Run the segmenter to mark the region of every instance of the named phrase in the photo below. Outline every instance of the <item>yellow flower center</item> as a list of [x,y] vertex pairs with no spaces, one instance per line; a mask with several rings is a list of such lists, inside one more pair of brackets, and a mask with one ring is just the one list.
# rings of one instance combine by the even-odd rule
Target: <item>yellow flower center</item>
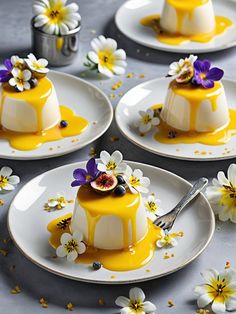
[[130,309],[135,310],[137,313],[142,312],[143,312],[143,307],[141,302],[137,301],[131,301],[129,305]]
[[66,207],[64,206],[68,203],[67,202],[64,196],[62,196],[57,199],[58,205],[57,203],[57,208],[60,209],[64,207]]
[[226,279],[224,278],[219,278],[219,276],[218,275],[217,279],[213,278],[210,285],[208,285],[208,294],[210,295],[213,300],[215,300],[220,303],[225,303],[228,299],[234,295],[234,290],[228,287],[227,284]]
[[115,170],[117,166],[117,164],[113,161],[109,161],[106,165],[107,170]]
[[6,187],[6,186],[8,183],[8,178],[3,176],[0,176],[0,188],[2,188]]
[[62,2],[61,1],[57,1],[55,4],[51,5],[51,7],[46,10],[45,14],[49,19],[49,24],[59,24],[63,22],[66,14],[66,9]]
[[88,174],[87,174],[85,178],[87,180],[85,181],[90,181],[92,178],[92,176]]
[[106,51],[99,51],[98,56],[99,60],[99,64],[102,66],[108,68],[111,72],[113,69],[115,60],[113,52],[108,50],[104,50]]
[[143,123],[146,124],[150,123],[152,120],[150,116],[149,115],[145,115],[143,118]]
[[202,80],[206,79],[206,74],[205,73],[201,73],[200,76],[200,77]]
[[140,186],[140,181],[137,177],[133,176],[132,175],[129,179],[129,181],[131,185],[131,186],[135,187]]
[[69,253],[70,253],[76,250],[77,252],[78,244],[73,238],[72,240],[68,241],[64,246],[68,254]]
[[44,66],[40,64],[36,61],[33,61],[32,64],[34,68],[38,70],[44,68]]
[[236,188],[231,182],[230,185],[224,185],[222,189],[221,187],[219,190],[221,192],[222,196],[220,200],[220,205],[225,206],[226,206],[226,211],[232,211],[236,213]]
[[14,67],[19,69],[22,70],[25,68],[24,63],[25,62],[20,61],[16,61],[16,64],[15,62]]
[[155,202],[154,201],[150,201],[146,204],[148,205],[148,209],[152,212],[155,212],[157,210],[157,206]]

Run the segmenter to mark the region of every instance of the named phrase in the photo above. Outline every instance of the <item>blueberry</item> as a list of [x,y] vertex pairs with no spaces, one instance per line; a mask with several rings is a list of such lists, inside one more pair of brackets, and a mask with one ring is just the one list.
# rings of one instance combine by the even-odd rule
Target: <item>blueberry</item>
[[29,82],[31,86],[31,88],[33,88],[37,86],[38,84],[38,80],[35,78],[31,78]]
[[65,120],[61,120],[60,125],[61,128],[66,128],[68,126],[68,122]]
[[123,185],[121,184],[125,184],[125,180],[124,180],[123,176],[119,175],[117,175],[118,184]]
[[115,189],[114,191],[115,195],[120,196],[122,196],[126,194],[126,188],[122,185],[118,185]]
[[94,262],[92,266],[94,270],[99,270],[102,266],[100,262]]

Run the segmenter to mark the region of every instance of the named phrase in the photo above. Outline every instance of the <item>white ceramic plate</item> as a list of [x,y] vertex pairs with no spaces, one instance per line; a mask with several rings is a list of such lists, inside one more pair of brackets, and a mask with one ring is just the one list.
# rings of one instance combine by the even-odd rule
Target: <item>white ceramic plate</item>
[[[112,122],[113,114],[113,109],[107,96],[99,89],[95,86],[81,79],[71,75],[54,71],[50,71],[48,76],[52,81],[55,87],[59,99],[59,103],[73,109],[75,113],[85,118],[89,121],[89,126],[81,135],[72,137],[65,138],[61,140],[46,143],[40,146],[38,149],[29,151],[22,151],[14,149],[10,146],[7,140],[0,139],[0,158],[27,160],[49,158],[59,156],[78,150],[92,142],[101,136],[108,128]],[[79,139],[75,141],[72,139]],[[97,122],[94,125],[93,122]]]
[[[158,41],[155,36],[154,31],[141,25],[140,21],[143,17],[155,14],[160,14],[163,6],[164,0],[131,0],[124,3],[116,13],[115,21],[118,28],[125,36],[142,45],[152,48],[160,50],[178,53],[204,53],[222,50],[235,46],[236,46],[236,26],[231,27],[223,34],[219,36],[209,43],[203,43],[189,42],[183,45],[175,46],[164,44]],[[226,0],[213,0],[213,4],[215,9],[215,14],[230,18],[236,25],[236,2],[232,0],[224,1]]]
[[[9,230],[12,238],[22,253],[31,261],[41,267],[55,274],[72,279],[81,281],[98,283],[113,284],[127,283],[150,280],[176,271],[185,266],[202,253],[209,243],[213,235],[215,224],[214,216],[210,206],[205,197],[201,195],[192,203],[190,207],[185,209],[181,215],[177,220],[173,230],[178,231],[184,231],[185,237],[181,238],[177,247],[169,250],[169,253],[174,253],[175,257],[168,259],[163,259],[164,254],[167,250],[156,251],[153,260],[143,268],[137,270],[125,272],[113,272],[102,268],[98,271],[94,271],[87,265],[69,263],[64,259],[52,259],[56,252],[49,245],[48,241],[49,235],[47,228],[49,222],[73,210],[73,203],[63,210],[49,213],[43,210],[43,206],[47,199],[59,191],[63,191],[68,199],[74,199],[76,194],[76,188],[71,188],[70,184],[72,180],[72,173],[75,168],[85,166],[85,162],[81,162],[54,169],[35,178],[25,185],[17,195],[10,206],[8,220]],[[171,173],[161,169],[147,165],[131,162],[127,162],[131,167],[141,169],[145,175],[149,177],[152,183],[150,191],[158,194],[162,202],[163,209],[167,212],[177,203],[190,187],[189,183],[183,179]]]
[[[127,137],[130,141],[146,150],[162,156],[179,159],[198,161],[206,161],[228,159],[236,157],[236,136],[232,137],[228,144],[215,146],[199,144],[162,144],[153,139],[153,136],[156,131],[154,130],[143,137],[141,137],[138,131],[134,126],[135,121],[139,118],[139,110],[145,110],[152,106],[152,105],[164,103],[169,83],[171,79],[167,78],[160,79],[159,78],[140,84],[129,91],[123,96],[117,106],[115,115],[117,124],[123,135]],[[236,81],[224,79],[223,82],[225,89],[229,106],[229,107],[236,110]]]

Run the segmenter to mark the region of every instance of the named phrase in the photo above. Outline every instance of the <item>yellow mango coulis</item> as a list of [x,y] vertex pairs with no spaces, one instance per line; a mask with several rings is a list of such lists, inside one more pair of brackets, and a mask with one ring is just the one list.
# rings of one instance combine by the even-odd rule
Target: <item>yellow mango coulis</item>
[[181,35],[180,32],[185,15],[188,14],[190,18],[193,14],[195,6],[194,7],[195,2],[203,2],[206,0],[198,1],[194,1],[190,0],[186,1],[180,0],[168,0],[176,4],[175,8],[177,12],[177,30],[178,30],[176,34],[166,32],[161,29],[160,24],[160,15],[157,14],[145,17],[140,21],[141,25],[148,27],[153,29],[157,36],[157,40],[165,44],[172,45],[180,45],[189,41],[204,43],[207,43],[217,36],[224,33],[226,29],[232,26],[233,22],[229,19],[225,17],[221,16],[215,16],[216,24],[215,28],[212,32],[192,35]]
[[[63,138],[78,135],[84,131],[88,125],[88,121],[80,116],[75,115],[72,110],[64,106],[60,106],[61,116],[61,120],[65,120],[68,122],[68,126],[64,128],[61,128],[57,125],[49,129],[43,130],[42,112],[48,97],[52,91],[52,83],[48,79],[44,78],[39,80],[38,86],[30,90],[26,90],[22,92],[17,92],[7,84],[3,84],[2,95],[0,101],[0,139],[7,139],[12,147],[18,150],[33,150],[38,148],[44,143],[59,140]],[[10,130],[1,129],[1,123],[5,97],[18,99],[28,103],[33,107],[36,113],[37,121],[37,127],[38,131],[34,133],[24,133],[9,131]]]
[[[170,144],[192,144],[197,143],[209,145],[221,145],[225,144],[229,142],[232,136],[236,135],[236,110],[229,109],[230,121],[228,125],[224,128],[217,130],[212,130],[212,132],[196,132],[195,127],[198,111],[201,103],[203,99],[208,99],[211,103],[212,108],[212,112],[217,111],[217,99],[221,92],[220,83],[216,81],[214,87],[210,89],[206,89],[199,87],[195,87],[190,84],[189,85],[183,84],[179,84],[175,81],[170,82],[170,88],[174,89],[174,93],[183,97],[186,98],[191,105],[190,118],[190,131],[186,132],[178,130],[176,130],[163,121],[161,119],[160,125],[158,125],[158,131],[154,134],[154,139],[161,143]],[[168,137],[170,131],[174,131],[173,130],[177,132],[176,137],[172,138]],[[151,107],[153,109],[158,109],[164,105],[159,104]]]
[[[80,187],[78,195],[79,203],[82,208],[86,208],[88,225],[88,239],[86,242],[87,248],[86,252],[78,257],[76,263],[91,264],[95,261],[101,262],[104,268],[114,271],[127,271],[137,269],[147,264],[153,257],[156,246],[156,242],[160,237],[160,228],[156,227],[152,222],[148,220],[146,235],[139,241],[136,240],[136,214],[140,201],[140,195],[128,193],[125,196],[117,198],[111,194],[104,196],[96,193],[90,189],[85,187]],[[103,215],[114,215],[120,217],[123,222],[124,243],[125,249],[117,250],[112,250],[98,249],[93,246],[96,224]],[[72,217],[72,215],[68,214],[49,223],[48,230],[51,234],[49,241],[52,247],[57,248],[60,244],[60,237],[65,232],[70,232],[70,224],[64,230],[57,226],[62,220]],[[128,233],[128,225],[131,221],[132,229],[132,245],[129,245]]]

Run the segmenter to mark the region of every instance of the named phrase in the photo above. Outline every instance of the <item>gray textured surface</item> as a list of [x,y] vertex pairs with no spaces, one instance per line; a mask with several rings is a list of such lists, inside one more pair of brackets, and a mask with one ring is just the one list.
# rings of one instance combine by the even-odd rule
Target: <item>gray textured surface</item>
[[[3,257],[0,253],[0,314],[66,313],[65,304],[72,302],[75,306],[74,313],[88,314],[117,313],[117,309],[114,305],[115,298],[120,295],[127,295],[130,286],[101,286],[70,281],[50,274],[29,262],[12,244],[8,244],[9,256]],[[122,76],[123,84],[121,88],[114,93],[118,96],[113,100],[114,108],[119,98],[118,93],[126,91],[142,81],[165,75],[169,63],[180,56],[156,51],[142,47],[119,35],[113,21],[114,13],[124,1],[120,0],[89,0],[80,2],[80,9],[83,19],[83,26],[80,38],[81,48],[77,59],[72,66],[58,69],[81,77],[84,70],[83,61],[89,46],[91,39],[95,36],[93,30],[100,34],[108,35],[117,39],[119,46],[125,49],[128,55],[128,72],[135,72],[135,77],[131,79]],[[223,268],[226,260],[235,261],[236,255],[233,243],[236,231],[236,226],[229,223],[222,224],[218,223],[214,238],[207,250],[194,262],[179,272],[162,279],[144,283],[138,285],[146,291],[147,298],[155,303],[158,309],[157,313],[166,314],[170,313],[181,314],[196,313],[196,301],[192,290],[195,285],[201,282],[200,271],[208,267]],[[187,162],[158,157],[142,150],[130,143],[120,135],[114,122],[108,132],[93,145],[98,153],[103,148],[110,150],[120,149],[127,159],[148,163],[174,172],[191,181],[203,175],[212,178],[219,169],[225,170],[232,161],[210,162]],[[16,53],[23,56],[30,51],[30,24],[32,0],[0,0],[0,63],[6,57]],[[57,158],[39,161],[14,161],[0,160],[0,166],[10,165],[21,178],[20,189],[28,180],[45,171],[61,165],[87,159],[90,146],[72,154]],[[225,69],[226,77],[236,79],[236,49],[231,49],[227,51],[212,54],[210,58],[216,63]],[[0,210],[0,238],[8,237],[7,226],[7,215],[8,207],[17,190],[3,197],[6,203]],[[100,87],[108,94],[112,93],[111,88],[112,84],[120,79],[98,81],[98,77],[85,74],[87,79]],[[49,301],[49,309],[42,309],[38,301],[42,296]],[[17,284],[22,287],[22,293],[13,296],[9,291]],[[173,309],[167,307],[167,299],[173,299],[176,305]],[[98,300],[101,296],[107,302],[105,307],[98,306]],[[109,136],[120,136],[120,141],[112,143]],[[17,268],[13,271],[8,270],[13,264]],[[139,74],[145,74],[145,79],[139,79]],[[5,248],[4,244],[0,243],[0,248]]]

